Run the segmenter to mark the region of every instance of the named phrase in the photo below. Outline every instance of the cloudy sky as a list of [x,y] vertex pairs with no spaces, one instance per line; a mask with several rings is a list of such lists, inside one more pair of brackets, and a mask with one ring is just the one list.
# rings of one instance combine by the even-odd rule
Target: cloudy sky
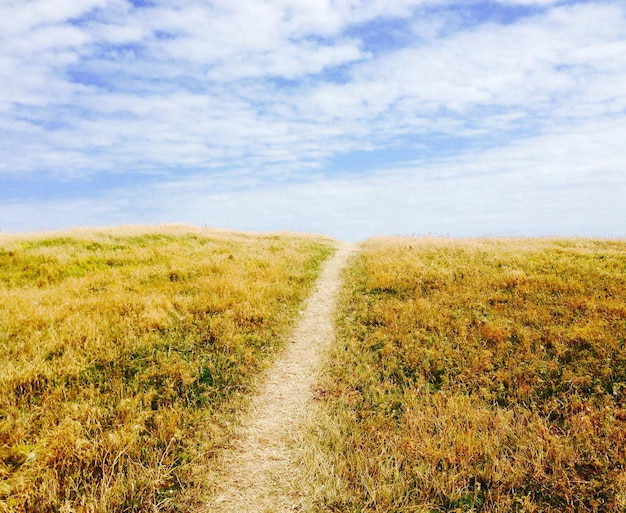
[[0,0],[0,231],[25,231],[82,226],[174,222],[257,231],[280,230],[316,231],[351,241],[378,234],[626,236],[626,2],[618,0]]

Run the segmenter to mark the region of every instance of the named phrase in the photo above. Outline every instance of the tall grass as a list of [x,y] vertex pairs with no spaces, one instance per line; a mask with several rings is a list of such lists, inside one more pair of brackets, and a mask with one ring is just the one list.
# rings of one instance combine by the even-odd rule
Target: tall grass
[[309,429],[313,445],[304,458],[312,467],[311,489],[316,498],[312,511],[361,512],[513,512],[626,511],[626,242],[595,240],[497,240],[375,239],[367,242],[347,274],[339,321],[338,342],[317,395],[320,411]]
[[328,239],[292,235],[262,236],[166,227],[0,238],[0,512],[122,512],[187,511],[206,494],[206,478],[215,451],[228,442],[235,413],[243,404],[255,377],[279,346],[316,278],[320,264],[333,248]]

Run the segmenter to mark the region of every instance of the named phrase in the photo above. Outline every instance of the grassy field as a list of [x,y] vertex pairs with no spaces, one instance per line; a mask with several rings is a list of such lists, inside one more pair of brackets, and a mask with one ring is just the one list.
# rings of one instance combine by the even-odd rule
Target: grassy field
[[368,240],[348,273],[339,317],[338,340],[317,395],[318,413],[309,427],[309,446],[302,459],[311,468],[310,491],[316,498],[312,511],[321,512],[622,512],[626,511],[626,241],[591,240],[461,240],[397,238]]
[[153,229],[140,228],[65,233],[34,236],[0,236],[0,512],[123,512],[187,511],[203,497],[215,452],[230,440],[233,421],[257,375],[283,341],[316,278],[321,262],[332,252],[332,242],[327,239],[293,235],[259,236],[175,227]]

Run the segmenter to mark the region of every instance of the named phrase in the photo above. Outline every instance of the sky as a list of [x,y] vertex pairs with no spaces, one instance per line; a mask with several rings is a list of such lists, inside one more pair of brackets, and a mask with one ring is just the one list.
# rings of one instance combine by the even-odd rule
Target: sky
[[6,232],[53,230],[81,226],[178,223],[243,230],[320,232],[345,241],[379,235],[626,237],[626,2],[619,0],[63,0],[0,0],[0,230]]

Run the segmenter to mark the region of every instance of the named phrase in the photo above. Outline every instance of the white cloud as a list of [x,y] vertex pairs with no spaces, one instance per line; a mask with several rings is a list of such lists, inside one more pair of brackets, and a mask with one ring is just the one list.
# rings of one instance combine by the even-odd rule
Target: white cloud
[[66,22],[72,19],[78,18],[96,8],[102,8],[113,2],[106,0],[56,0],[52,3],[48,0],[10,0],[0,5],[0,33],[4,37],[21,36],[26,32],[39,27],[52,25]]
[[[12,177],[34,175],[88,182],[96,177],[129,174],[160,176],[160,184],[128,191],[128,202],[113,209],[96,209],[93,218],[113,221],[140,204],[158,220],[167,215],[186,216],[177,205],[198,205],[190,221],[216,217],[251,229],[233,206],[241,198],[266,206],[268,224],[283,222],[271,203],[310,226],[333,222],[358,230],[357,217],[368,214],[365,206],[377,193],[384,198],[369,217],[381,220],[371,228],[390,230],[392,219],[416,220],[415,212],[422,212],[425,219],[450,219],[439,226],[457,226],[441,204],[463,201],[468,208],[454,207],[449,211],[480,219],[559,186],[579,202],[582,183],[591,191],[596,176],[614,193],[624,184],[622,140],[626,110],[626,8],[617,2],[601,1],[571,5],[564,1],[501,0],[501,6],[534,7],[531,14],[506,24],[462,19],[448,0],[279,0],[260,2],[255,0],[175,1],[136,9],[124,0],[66,0],[55,2],[24,0],[0,5],[0,174]],[[345,181],[342,170],[328,167],[334,157],[379,150],[404,155],[382,167],[396,171],[367,174],[377,167],[361,154],[364,170]],[[55,214],[47,219],[69,219],[71,202],[46,203]],[[399,19],[406,27],[400,42],[384,23]],[[302,204],[328,212],[318,223],[301,211]],[[28,208],[13,206],[10,214],[26,220]],[[181,199],[169,199],[163,189],[173,187]],[[255,211],[249,215],[250,224],[263,218]],[[332,206],[339,198],[347,207]],[[489,190],[497,199],[485,198]]]
[[508,146],[477,152],[473,151],[432,162],[416,162],[400,168],[382,170],[366,175],[356,173],[325,177],[314,176],[304,177],[296,183],[262,180],[242,168],[214,176],[200,175],[170,179],[152,185],[109,191],[89,201],[50,201],[36,206],[11,204],[0,206],[0,218],[12,220],[16,227],[24,225],[40,228],[72,225],[77,207],[81,212],[81,224],[94,225],[135,222],[159,223],[173,221],[250,230],[292,229],[321,232],[352,240],[384,233],[464,235],[539,235],[544,234],[626,236],[626,187],[623,164],[626,160],[626,147],[621,143],[626,123],[623,119],[605,123],[589,122],[518,141]]
[[[513,105],[533,108],[533,103],[551,100],[552,96],[567,94],[578,86],[577,82],[582,77],[603,73],[608,65],[622,75],[626,70],[626,53],[618,54],[626,34],[623,8],[586,6],[585,8],[556,10],[553,15],[506,27],[495,25],[478,27],[470,32],[460,33],[423,47],[409,48],[394,52],[372,63],[367,63],[357,68],[356,80],[395,84],[399,89],[398,94],[416,98],[423,104],[437,108],[444,106],[458,111],[478,105]],[[566,69],[581,64],[586,69]],[[580,53],[586,54],[586,59],[581,63]]]

